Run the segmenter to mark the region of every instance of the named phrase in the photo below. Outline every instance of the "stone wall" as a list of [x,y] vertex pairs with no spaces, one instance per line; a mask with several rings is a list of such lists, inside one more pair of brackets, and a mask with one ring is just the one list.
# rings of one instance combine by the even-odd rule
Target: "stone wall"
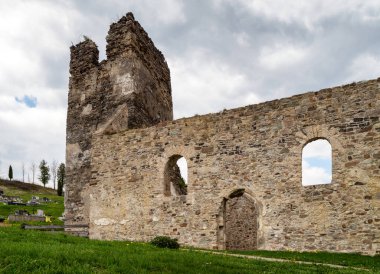
[[[211,249],[235,248],[247,238],[247,245],[239,247],[272,250],[323,250],[345,252],[359,252],[373,254],[380,251],[380,79],[341,86],[217,113],[171,121],[171,102],[168,70],[146,65],[151,59],[132,50],[129,61],[123,64],[124,57],[133,47],[125,46],[125,38],[119,43],[108,37],[108,60],[96,65],[95,59],[84,54],[89,69],[77,80],[82,86],[75,88],[73,72],[70,83],[67,154],[68,172],[66,211],[68,222],[82,216],[89,225],[89,236],[93,239],[148,241],[159,234],[178,238],[181,244]],[[301,180],[302,149],[308,142],[320,138],[328,140],[332,146],[333,168],[332,184],[302,187]],[[183,155],[188,163],[188,184],[185,196],[175,189],[169,167],[177,173],[172,161]],[[244,208],[241,215],[253,220],[245,225],[240,239],[232,239],[230,231],[239,230],[238,219],[234,221],[231,212]],[[135,22],[130,15],[120,21],[125,27],[111,26],[110,34],[122,32]],[[156,95],[149,98],[149,88],[131,89],[137,87],[145,87],[144,81],[158,82]],[[147,80],[138,73],[127,77],[131,62],[149,76]],[[156,99],[161,113],[161,122],[153,119],[157,113],[153,108]],[[89,54],[95,54],[90,41],[86,41]],[[123,48],[122,55],[114,53],[112,47]],[[128,111],[118,109],[124,102]],[[139,94],[130,98],[123,94]],[[165,75],[160,78],[155,76],[157,72]],[[88,134],[79,134],[87,129]],[[139,108],[141,101],[145,109]]]
[[[254,200],[257,210],[257,248],[271,250],[320,250],[373,253],[380,249],[380,216],[379,212],[380,190],[380,89],[378,80],[363,82],[299,95],[288,98],[202,116],[197,116],[160,124],[154,127],[124,131],[110,135],[98,134],[93,138],[90,213],[90,237],[94,239],[110,239],[147,241],[158,235],[166,235],[178,238],[180,243],[205,248],[223,248],[225,237],[220,235],[219,228],[226,221],[220,215],[222,203],[237,189],[241,189]],[[304,145],[318,138],[325,138],[332,144],[333,164],[332,183],[327,185],[301,186],[301,153]],[[166,196],[164,180],[165,166],[172,155],[183,155],[188,162],[188,180],[187,195]]]
[[39,222],[44,222],[46,221],[46,217],[44,216],[39,216],[21,215],[9,215],[8,217],[8,221],[13,222],[28,222],[32,221]]
[[[71,47],[71,51],[69,93],[68,97],[66,165],[65,225],[88,225],[89,206],[87,191],[91,174],[90,166],[91,162],[90,154],[92,147],[92,135],[96,132],[107,134],[125,129],[144,127],[154,125],[162,121],[173,120],[170,78],[169,69],[163,56],[155,47],[152,41],[131,14],[127,14],[116,23],[111,25],[107,38],[107,59],[99,63],[98,58],[99,54],[96,44],[85,36],[85,41]],[[82,235],[87,235],[85,227]]]
[[257,249],[257,211],[254,202],[242,192],[238,196],[230,195],[230,199],[226,200],[222,212],[224,219],[224,224],[219,226],[219,230],[224,230],[225,238],[225,248],[233,250],[253,250]]

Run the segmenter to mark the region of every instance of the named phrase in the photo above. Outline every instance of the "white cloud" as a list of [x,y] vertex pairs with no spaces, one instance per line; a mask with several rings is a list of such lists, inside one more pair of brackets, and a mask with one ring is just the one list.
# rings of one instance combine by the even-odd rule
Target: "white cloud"
[[[175,24],[182,23],[186,22],[186,17],[184,11],[184,6],[182,0],[164,0],[160,2],[160,6],[156,7],[152,6],[152,1],[145,0],[143,5],[143,9],[149,9],[151,12],[151,16],[148,18],[152,18],[156,17],[161,22],[165,24]],[[141,0],[137,2],[141,5]]]
[[376,78],[380,76],[380,56],[375,56],[369,53],[363,53],[352,60],[350,65],[347,70],[348,75],[345,82],[349,82],[365,80]]
[[153,2],[149,0],[131,0],[127,2],[116,0],[111,0],[112,4],[117,7],[119,7],[115,9],[118,11],[125,11],[122,16],[128,11],[134,11],[135,15],[139,14],[142,18],[134,18],[139,21],[144,21],[151,25],[160,24],[181,24],[186,22],[186,18],[184,10],[184,2],[181,0],[162,0],[158,2]]
[[[380,2],[375,0],[361,1],[363,0],[337,0],[333,2],[329,0],[311,0],[307,1],[299,0],[288,0],[290,1],[276,0],[269,1],[263,0],[236,0],[238,1],[227,0],[227,2],[238,3],[250,11],[256,16],[263,16],[271,20],[279,21],[287,24],[294,23],[301,24],[310,30],[317,29],[319,22],[327,18],[331,18],[343,14],[355,14],[359,16],[360,20],[365,21],[380,21]],[[220,0],[216,0],[220,3],[226,1]]]
[[49,109],[29,108],[26,106],[15,103],[14,107],[5,111],[0,110],[0,122],[2,129],[2,133],[0,139],[0,155],[3,164],[0,168],[0,176],[7,172],[8,165],[12,165],[14,169],[15,178],[20,179],[21,173],[21,162],[28,164],[33,161],[38,162],[43,159],[49,162],[55,159],[61,162],[64,162],[65,130],[64,123],[67,111],[63,108],[59,109]]
[[[16,104],[15,100],[13,96],[9,96],[4,94],[0,94],[0,110],[1,112],[14,110],[16,106]],[[1,120],[1,116],[0,118]]]
[[330,172],[322,167],[312,166],[306,160],[302,160],[302,185],[306,186],[309,185],[330,184],[332,179],[331,172]]
[[[15,47],[9,43],[8,44],[0,43],[0,58],[2,63],[0,67],[0,84],[2,89],[2,93],[6,92],[10,94],[15,92],[15,87],[20,86],[24,88],[31,84],[34,78],[36,83],[37,82],[41,73],[41,67],[39,66],[37,58],[32,54],[28,54],[26,48],[19,48]],[[9,38],[8,37],[0,35],[1,40]],[[16,94],[19,95],[23,94]]]
[[10,2],[2,1],[0,5],[1,14],[0,21],[0,58],[2,61],[0,68],[0,84],[2,89],[7,88],[13,95],[17,87],[27,88],[32,85],[42,85],[45,81],[44,77],[49,68],[45,67],[43,62],[51,57],[52,61],[57,55],[67,54],[69,45],[64,42],[68,37],[73,36],[73,25],[79,15],[67,6],[60,5],[59,2],[21,1],[14,1]]
[[323,139],[318,139],[307,144],[303,149],[302,153],[302,157],[307,159],[310,158],[327,159],[331,159],[332,155],[332,149],[330,144],[327,140]]
[[289,68],[289,66],[296,65],[303,60],[307,53],[306,49],[301,47],[297,47],[291,44],[275,44],[274,46],[266,47],[262,48],[261,52],[259,56],[259,61],[262,66],[267,69],[271,70],[278,69]]
[[239,33],[235,33],[234,35],[237,42],[240,47],[249,47],[251,43],[250,38],[250,36],[245,32],[237,32]]
[[[172,79],[173,99],[174,109],[176,118],[197,114],[202,114],[220,111],[226,108],[230,108],[242,106],[259,102],[258,98],[251,92],[247,88],[247,80],[244,74],[234,70],[226,64],[219,61],[208,52],[200,49],[195,49],[181,57],[168,58],[171,69]],[[245,88],[247,92],[242,92]]]

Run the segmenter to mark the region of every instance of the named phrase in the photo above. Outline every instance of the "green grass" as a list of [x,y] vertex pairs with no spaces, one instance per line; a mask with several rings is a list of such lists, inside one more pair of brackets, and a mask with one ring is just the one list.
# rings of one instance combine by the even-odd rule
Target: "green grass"
[[[55,190],[48,188],[44,188],[41,186],[25,183],[14,181],[10,182],[5,180],[0,180],[0,187],[4,192],[5,195],[10,196],[17,196],[23,199],[25,203],[30,200],[31,200],[32,196],[38,196],[40,199],[44,197],[50,198],[51,202],[47,203],[43,203],[39,205],[33,206],[3,205],[5,204],[0,203],[0,216],[8,217],[8,215],[12,214],[17,210],[26,210],[30,213],[36,213],[38,209],[42,209],[46,215],[52,216],[52,224],[62,224],[64,223],[57,218],[63,215],[62,214],[64,210],[64,198],[61,196],[57,196]],[[30,222],[26,222],[29,224],[41,224],[43,223]]]
[[380,274],[380,255],[374,256],[366,256],[358,254],[342,253],[320,252],[304,252],[282,251],[270,251],[259,250],[255,251],[223,251],[221,252],[237,254],[250,255],[262,257],[266,257],[284,259],[295,261],[306,261],[310,262],[319,263],[331,264],[370,269],[374,271],[377,270]]
[[350,269],[340,269],[314,265],[302,265],[294,263],[287,263],[271,262],[203,253],[191,249],[181,250],[160,249],[149,244],[139,243],[108,241],[98,241],[70,236],[60,233],[50,233],[34,231],[24,231],[14,227],[0,228],[0,273],[371,273]]

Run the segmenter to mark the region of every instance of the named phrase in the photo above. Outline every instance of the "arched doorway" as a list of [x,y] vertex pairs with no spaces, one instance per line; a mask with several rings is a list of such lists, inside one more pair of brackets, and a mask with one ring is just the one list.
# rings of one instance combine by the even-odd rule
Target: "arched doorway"
[[258,208],[254,200],[249,195],[245,193],[244,189],[239,189],[230,194],[228,198],[223,201],[219,218],[221,217],[225,220],[219,224],[219,241],[224,241],[224,244],[220,243],[218,245],[228,250],[253,250],[257,249],[258,212]]

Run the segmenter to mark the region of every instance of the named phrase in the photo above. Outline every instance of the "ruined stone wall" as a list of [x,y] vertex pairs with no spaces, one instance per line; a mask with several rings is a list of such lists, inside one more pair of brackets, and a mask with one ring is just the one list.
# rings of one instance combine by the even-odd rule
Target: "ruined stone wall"
[[[65,224],[77,226],[66,230],[95,239],[139,240],[147,241],[158,235],[166,235],[177,238],[181,244],[213,249],[238,248],[276,250],[288,249],[375,253],[380,250],[380,80],[367,81],[217,113],[172,121],[172,105],[169,69],[162,54],[156,49],[152,41],[130,13],[111,26],[107,38],[107,59],[99,63],[97,45],[89,39],[71,48],[70,83],[67,123]],[[327,139],[332,146],[333,174],[331,185],[301,186],[301,155],[304,144],[319,138]],[[179,176],[176,161],[181,155],[186,158],[188,166],[188,184],[186,188],[178,184]]]
[[172,106],[170,76],[169,69],[163,56],[155,47],[152,41],[131,14],[127,14],[116,23],[111,25],[107,38],[107,59],[99,63],[98,58],[99,54],[96,44],[88,38],[83,42],[71,47],[70,76],[68,102],[67,127],[65,214],[65,224],[80,226],[69,230],[82,235],[87,235],[89,205],[87,192],[91,176],[90,166],[91,162],[90,154],[92,147],[92,137],[95,132],[101,132],[107,134],[125,129],[138,128],[154,125],[160,122],[172,120]]
[[[91,183],[89,201],[90,238],[147,241],[158,235],[166,235],[177,238],[182,244],[206,248],[226,248],[226,222],[224,205],[235,191],[241,191],[254,202],[257,213],[257,248],[269,250],[327,250],[332,251],[374,253],[380,250],[380,80],[370,80],[245,107],[202,116],[197,116],[159,124],[153,127],[116,132],[112,134],[95,134],[92,139],[91,160]],[[328,139],[332,147],[333,167],[332,183],[327,185],[301,186],[301,153],[304,145],[318,138]],[[188,180],[187,195],[165,195],[165,170],[168,160],[174,155],[184,156],[188,164]]]

